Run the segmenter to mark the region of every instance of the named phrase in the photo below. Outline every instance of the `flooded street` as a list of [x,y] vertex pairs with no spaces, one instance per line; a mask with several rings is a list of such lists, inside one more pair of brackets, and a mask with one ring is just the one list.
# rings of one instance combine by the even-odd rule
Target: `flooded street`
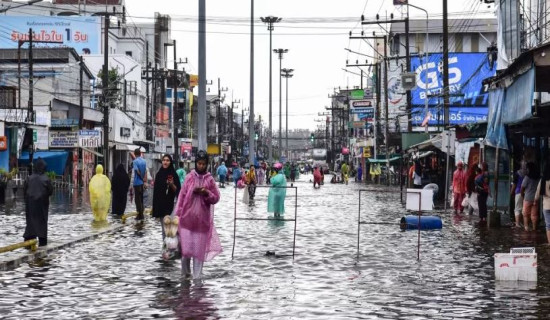
[[[274,319],[544,319],[550,313],[549,276],[550,249],[542,231],[531,233],[505,227],[494,229],[479,226],[476,216],[435,213],[443,216],[443,229],[421,232],[421,260],[417,262],[417,231],[400,231],[398,222],[407,213],[401,204],[398,188],[394,193],[363,192],[361,221],[387,222],[392,224],[361,224],[359,258],[357,252],[358,190],[366,187],[352,182],[348,185],[326,185],[314,190],[306,174],[296,184],[298,209],[295,259],[292,255],[294,221],[237,221],[234,259],[230,259],[233,243],[235,190],[231,187],[221,189],[222,199],[215,209],[215,222],[225,251],[204,266],[204,280],[182,280],[179,261],[165,262],[161,260],[161,231],[159,222],[149,217],[144,224],[136,224],[131,218],[122,231],[55,252],[49,256],[0,273],[0,313],[3,319],[37,318],[44,319],[187,319]],[[85,200],[69,193],[58,192],[52,200],[49,229],[51,241],[61,241],[69,235],[90,232],[92,216]],[[535,246],[538,254],[538,282],[494,282],[493,254],[522,246]],[[19,198],[16,203],[8,202],[0,213],[1,246],[20,241],[25,226],[23,202]],[[254,204],[250,207],[242,202],[242,190],[238,190],[237,216],[244,218],[267,218],[267,188],[258,188]],[[295,199],[293,188],[287,191],[285,219],[293,219]],[[266,251],[274,251],[275,255],[266,255]],[[113,218],[111,224],[121,223]]]

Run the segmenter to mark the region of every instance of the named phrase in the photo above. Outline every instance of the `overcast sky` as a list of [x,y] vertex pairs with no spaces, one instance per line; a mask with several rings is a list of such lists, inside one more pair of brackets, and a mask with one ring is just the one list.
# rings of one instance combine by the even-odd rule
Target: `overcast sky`
[[[319,124],[314,121],[329,103],[328,95],[332,93],[335,87],[358,86],[360,82],[359,76],[343,71],[347,58],[351,61],[367,59],[343,50],[347,48],[372,55],[372,51],[363,40],[349,40],[349,31],[361,32],[360,16],[364,14],[366,19],[373,19],[377,13],[382,17],[393,13],[399,19],[402,8],[393,6],[392,0],[352,0],[330,1],[308,0],[255,0],[255,114],[267,123],[269,103],[269,33],[259,18],[271,15],[284,18],[273,30],[273,48],[284,48],[289,50],[282,62],[282,67],[295,69],[293,78],[289,79],[289,129],[307,128],[314,129]],[[249,105],[250,13],[250,0],[206,0],[207,19],[214,19],[207,22],[207,78],[214,83],[210,87],[211,93],[217,92],[217,79],[220,78],[222,87],[227,87],[226,101],[239,100],[246,109]],[[178,57],[188,57],[189,63],[184,68],[190,73],[198,73],[198,0],[173,1],[127,0],[126,4],[129,15],[133,21],[151,20],[155,12],[171,15],[172,19],[172,38],[177,40]],[[449,13],[455,18],[460,11],[472,17],[472,12],[493,12],[494,8],[475,0],[455,1],[449,0]],[[273,131],[277,131],[279,127],[279,59],[273,53]],[[430,17],[441,18],[442,2],[438,0],[416,0],[409,3],[428,9]],[[410,17],[425,18],[425,12],[410,8]],[[283,128],[285,125],[285,84],[283,78]],[[353,72],[358,72],[359,68],[348,68]],[[381,29],[372,26],[364,30]]]

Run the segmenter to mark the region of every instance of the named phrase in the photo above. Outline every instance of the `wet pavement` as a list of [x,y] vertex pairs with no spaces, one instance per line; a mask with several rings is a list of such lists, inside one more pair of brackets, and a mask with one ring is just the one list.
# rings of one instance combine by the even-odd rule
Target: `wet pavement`
[[[398,221],[406,213],[401,204],[398,190],[392,193],[374,192],[363,193],[361,221],[386,222],[390,224],[365,224],[360,226],[361,232],[359,254],[357,258],[357,191],[366,186],[353,183],[346,185],[326,185],[317,190],[309,183],[310,175],[297,182],[298,201],[296,256],[292,260],[294,221],[237,221],[235,253],[231,260],[234,226],[234,188],[221,189],[222,199],[215,209],[215,220],[225,252],[205,264],[203,280],[182,280],[179,262],[164,262],[160,259],[161,241],[160,223],[151,218],[141,225],[129,219],[128,226],[116,233],[103,235],[94,240],[63,249],[12,270],[0,272],[0,313],[3,319],[37,318],[44,319],[152,319],[215,319],[219,318],[264,319],[524,319],[546,319],[550,312],[549,279],[550,250],[543,231],[531,233],[509,228],[489,229],[478,224],[475,216],[435,213],[443,216],[443,230],[421,231],[421,260],[417,261],[417,231],[400,231]],[[88,204],[77,193],[56,192],[50,211],[50,240],[61,241],[94,230]],[[522,246],[535,246],[538,254],[538,283],[494,281],[493,254]],[[24,230],[24,210],[20,199],[0,207],[0,246],[19,241]],[[238,190],[237,209],[238,218],[267,218],[267,188],[258,188],[253,206],[242,203],[242,190]],[[287,197],[285,218],[293,218],[296,199],[290,189]],[[119,224],[118,220],[110,218],[110,225]],[[275,255],[264,255],[271,250]]]

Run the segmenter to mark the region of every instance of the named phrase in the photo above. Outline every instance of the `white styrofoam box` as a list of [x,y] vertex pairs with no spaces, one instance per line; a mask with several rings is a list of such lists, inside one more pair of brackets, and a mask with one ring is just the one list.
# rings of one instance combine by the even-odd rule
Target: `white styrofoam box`
[[406,204],[406,210],[419,211],[420,208],[422,211],[433,211],[433,189],[407,189]]
[[510,281],[537,281],[537,255],[535,252],[535,248],[530,247],[526,248],[512,248],[509,253],[494,253],[495,280]]

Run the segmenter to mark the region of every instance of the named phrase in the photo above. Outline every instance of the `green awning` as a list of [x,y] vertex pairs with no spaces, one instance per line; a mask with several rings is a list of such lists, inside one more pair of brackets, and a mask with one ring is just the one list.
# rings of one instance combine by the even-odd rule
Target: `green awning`
[[[368,162],[371,163],[386,163],[388,160],[386,159],[370,159],[369,157]],[[396,156],[398,157],[393,157],[389,159],[389,163],[390,162],[393,162],[401,159],[403,157],[399,156]]]

